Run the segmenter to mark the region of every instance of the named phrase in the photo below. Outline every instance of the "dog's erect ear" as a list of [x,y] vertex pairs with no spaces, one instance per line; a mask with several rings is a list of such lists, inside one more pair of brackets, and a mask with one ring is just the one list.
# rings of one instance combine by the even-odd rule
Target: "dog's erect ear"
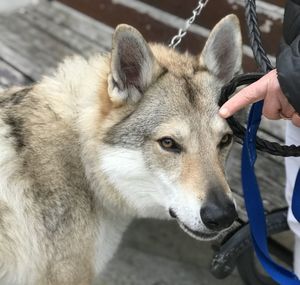
[[117,27],[114,33],[113,37],[111,61],[111,74],[109,80],[109,92],[110,98],[114,103],[121,104],[125,102],[136,102],[140,99],[143,92],[151,83],[156,65],[157,65],[149,46],[142,36],[137,30],[130,26],[123,24]]
[[242,57],[242,39],[239,21],[235,15],[232,14],[225,17],[215,26],[210,35],[201,54],[200,59],[200,65],[203,66],[225,83],[231,80],[235,74],[241,71]]

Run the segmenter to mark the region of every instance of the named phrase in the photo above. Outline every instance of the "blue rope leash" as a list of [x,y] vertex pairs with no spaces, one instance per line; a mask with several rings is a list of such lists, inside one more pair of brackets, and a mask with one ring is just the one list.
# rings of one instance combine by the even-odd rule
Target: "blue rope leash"
[[[256,159],[256,150],[255,145],[256,139],[256,135],[261,119],[263,101],[253,104],[249,117],[242,153],[242,181],[245,203],[250,225],[252,239],[255,251],[259,260],[266,271],[275,281],[282,285],[300,285],[300,281],[294,273],[275,263],[270,256],[267,243],[267,235],[266,224],[263,205],[255,173],[254,167]],[[292,202],[292,210],[295,217],[300,223],[300,172],[299,170],[296,182]]]

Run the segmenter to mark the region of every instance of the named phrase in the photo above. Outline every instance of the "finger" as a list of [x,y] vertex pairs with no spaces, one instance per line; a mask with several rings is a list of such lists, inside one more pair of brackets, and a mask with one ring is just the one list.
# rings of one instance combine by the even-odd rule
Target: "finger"
[[294,115],[292,117],[292,122],[296,127],[300,127],[300,117],[298,113],[294,113]]
[[288,118],[292,118],[293,114],[296,113],[295,109],[293,107],[288,101],[285,95],[279,93],[277,96],[278,96],[280,101],[281,107],[281,113],[284,117]]
[[282,107],[280,102],[277,96],[266,96],[264,102],[263,110],[262,112],[265,117],[271,120],[276,120],[281,119]]
[[291,119],[295,112],[295,109],[290,105],[287,107],[282,108],[281,113],[280,111],[281,115],[282,116],[288,119]]
[[227,118],[231,116],[236,112],[251,104],[259,101],[263,99],[264,99],[265,95],[266,95],[267,91],[268,80],[264,79],[264,77],[262,78],[256,82],[246,87],[240,91],[234,96],[230,99],[220,108],[219,113],[223,118]]

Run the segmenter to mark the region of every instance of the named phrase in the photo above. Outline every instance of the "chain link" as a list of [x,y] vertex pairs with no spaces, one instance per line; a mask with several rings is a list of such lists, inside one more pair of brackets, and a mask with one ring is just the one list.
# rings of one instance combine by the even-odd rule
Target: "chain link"
[[185,27],[180,29],[179,30],[177,35],[173,37],[169,45],[169,47],[174,48],[181,42],[182,38],[186,35],[188,30],[190,27],[194,22],[197,16],[199,16],[203,9],[205,7],[209,0],[199,0],[198,3],[197,7],[192,11],[192,16],[188,19],[186,20]]

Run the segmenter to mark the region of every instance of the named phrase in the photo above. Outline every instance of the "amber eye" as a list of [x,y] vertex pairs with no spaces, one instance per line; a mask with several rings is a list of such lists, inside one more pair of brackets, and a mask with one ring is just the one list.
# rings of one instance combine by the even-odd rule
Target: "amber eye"
[[159,138],[158,142],[163,149],[167,151],[178,153],[180,153],[182,149],[180,145],[173,140],[172,138],[168,137],[164,137],[160,139]]
[[222,148],[227,146],[230,145],[233,139],[233,135],[229,134],[225,134],[227,135],[224,135],[220,142],[219,146]]

